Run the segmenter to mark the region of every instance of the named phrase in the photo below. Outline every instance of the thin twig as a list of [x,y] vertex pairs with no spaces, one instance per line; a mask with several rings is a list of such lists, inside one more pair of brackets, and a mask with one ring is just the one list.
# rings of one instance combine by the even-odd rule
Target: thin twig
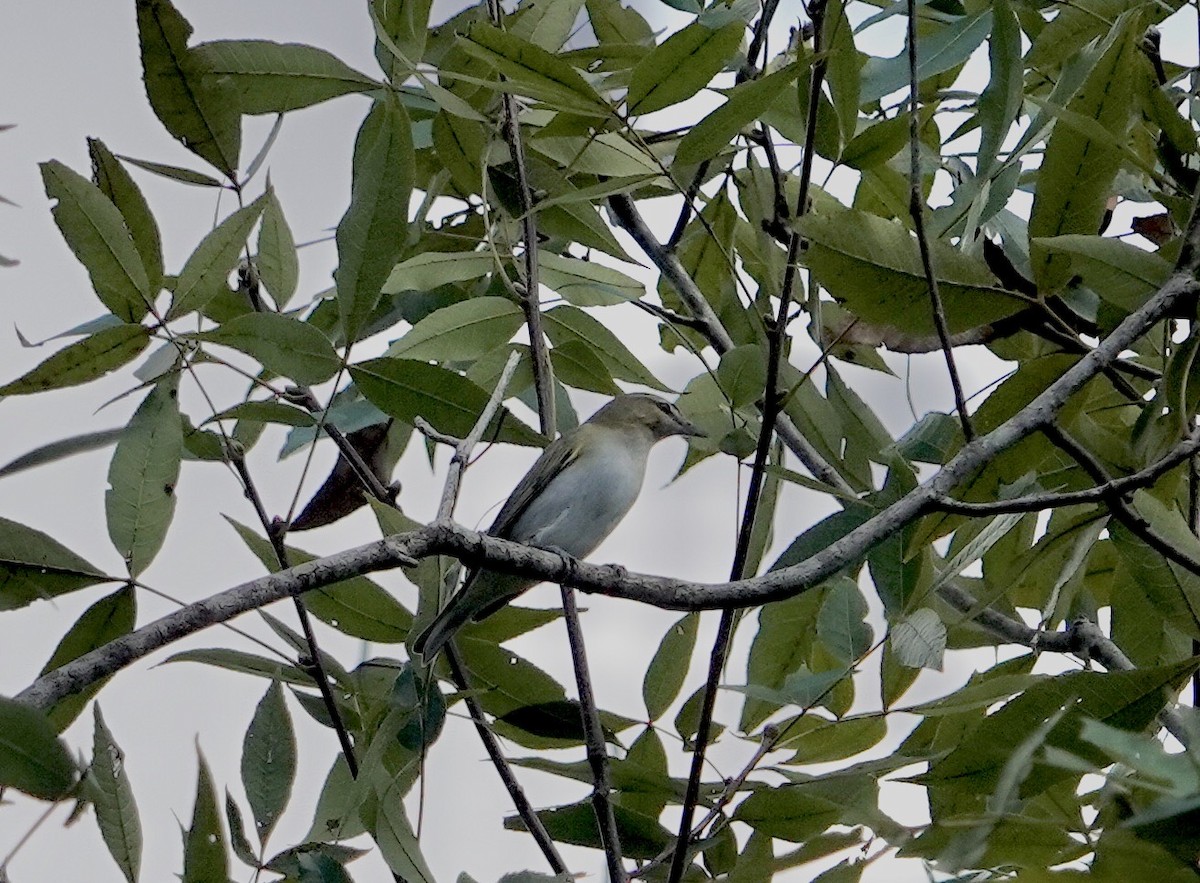
[[626,883],[628,876],[622,861],[622,853],[612,801],[607,750],[589,670],[583,634],[573,588],[560,586],[561,596],[579,697],[581,717],[585,738],[586,754],[592,773],[592,805],[605,854],[611,883]]
[[[768,353],[762,417],[743,515],[731,568],[731,580],[744,579],[777,419],[783,412],[783,398],[779,389],[779,378],[787,336],[788,317],[798,276],[798,265],[802,239],[794,228],[790,231],[785,272],[774,322],[767,322]],[[708,674],[702,698],[697,731],[674,851],[667,883],[681,883],[688,862],[694,809],[698,801],[708,741],[712,726],[716,697],[732,640],[736,610],[730,607],[722,612],[710,657]],[[810,4],[809,13],[814,25],[814,54],[817,59],[811,71],[805,150],[801,167],[799,193],[793,216],[802,217],[806,211],[813,164],[817,114],[826,65],[822,52],[825,0],[816,0]]]
[[[723,355],[735,347],[733,340],[697,286],[674,254],[665,249],[650,230],[632,200],[624,195],[615,195],[609,198],[609,205],[616,223],[629,234],[657,268],[700,324],[696,327],[718,354]],[[776,427],[782,441],[812,475],[844,494],[856,496],[855,491],[799,431],[787,414],[780,414]]]
[[950,342],[950,334],[925,226],[925,208],[921,185],[920,151],[919,84],[917,72],[917,17],[916,0],[907,0],[907,51],[910,92],[910,130],[909,135],[910,157],[910,194],[909,207],[919,248],[922,265],[929,292],[934,323],[944,356],[957,410],[965,439],[971,441],[974,435],[961,382]]
[[[568,869],[557,848],[525,794],[487,721],[482,708],[471,690],[467,669],[452,639],[445,648],[445,655],[454,683],[459,690],[478,735],[513,803],[514,807],[549,864],[556,874],[566,873]],[[472,428],[461,441],[437,432],[438,439],[454,447],[437,513],[438,522],[450,522],[457,502],[463,474],[471,454],[497,413],[519,362],[519,353],[514,350],[509,356],[489,399]],[[424,433],[432,430],[425,421],[419,419]]]
[[[353,742],[339,708],[321,658],[321,652],[309,614],[300,593],[293,593],[291,597],[308,649],[308,659],[301,662],[301,667],[309,671],[315,682],[352,778],[357,778],[359,768]],[[271,545],[280,569],[286,571],[291,565],[284,540],[285,531],[278,529],[279,525],[272,521],[266,511],[245,461],[244,454],[240,447],[227,446],[228,456],[233,467],[241,480],[245,496],[250,500]]]
[[[501,96],[504,119],[504,134],[514,163],[522,215],[524,272],[524,286],[521,303],[529,333],[536,396],[542,434],[553,439],[557,433],[556,408],[553,375],[548,346],[542,327],[539,297],[538,259],[537,255],[538,237],[535,205],[528,177],[515,96],[504,91]],[[499,0],[488,0],[489,15],[495,27],[502,27],[503,15]]]
[[1193,433],[1151,466],[1125,476],[1118,477],[1096,487],[1070,492],[1035,494],[1004,500],[984,502],[966,502],[944,497],[932,503],[932,508],[950,513],[978,517],[986,517],[999,514],[1033,512],[1075,505],[1104,502],[1115,496],[1122,496],[1133,490],[1150,487],[1163,475],[1185,462],[1195,462],[1194,457],[1200,450],[1200,429],[1195,429]]

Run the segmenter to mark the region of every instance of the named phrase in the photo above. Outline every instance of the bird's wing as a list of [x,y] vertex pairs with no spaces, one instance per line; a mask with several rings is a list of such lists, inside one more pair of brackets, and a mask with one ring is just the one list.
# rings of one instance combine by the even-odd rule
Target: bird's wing
[[511,529],[533,500],[537,498],[557,475],[578,457],[578,447],[575,434],[558,438],[546,447],[539,458],[514,489],[501,509],[488,531],[489,535],[511,539]]

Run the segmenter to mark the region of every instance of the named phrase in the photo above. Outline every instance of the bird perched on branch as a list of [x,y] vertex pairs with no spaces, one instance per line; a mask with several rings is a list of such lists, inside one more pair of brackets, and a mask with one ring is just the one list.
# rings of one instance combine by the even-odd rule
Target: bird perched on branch
[[[510,495],[487,534],[561,552],[579,559],[591,553],[612,531],[630,509],[641,489],[649,453],[655,442],[671,436],[699,436],[704,435],[673,404],[650,394],[637,393],[617,396],[584,423],[551,443]],[[483,620],[540,581],[476,568],[468,574],[463,586],[413,643],[413,651],[428,665],[464,623]]]

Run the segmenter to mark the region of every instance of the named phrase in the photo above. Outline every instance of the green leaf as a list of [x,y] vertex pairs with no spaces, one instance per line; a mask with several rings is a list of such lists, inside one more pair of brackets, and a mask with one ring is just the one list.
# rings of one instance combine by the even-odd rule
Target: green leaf
[[186,168],[172,165],[153,162],[124,155],[118,155],[119,159],[158,176],[194,186],[219,188],[223,186],[221,181],[209,175]]
[[249,313],[228,320],[214,330],[191,335],[201,340],[234,348],[251,356],[269,371],[305,385],[320,383],[333,377],[343,363],[324,334],[314,326],[291,317],[276,313]]
[[228,290],[228,277],[237,264],[251,230],[265,208],[265,198],[261,197],[252,204],[234,212],[206,235],[184,265],[174,287],[174,298],[165,318],[170,321],[201,309],[220,292]]
[[143,842],[141,825],[131,784],[125,769],[124,754],[103,719],[99,703],[93,705],[94,713],[93,754],[87,777],[87,795],[94,808],[101,835],[111,855],[129,883],[136,883],[139,876]]
[[0,696],[0,787],[10,787],[39,799],[48,800],[59,800],[68,796],[76,784],[77,771],[70,753],[42,712],[24,703]]
[[855,47],[853,23],[846,17],[845,4],[836,3],[831,5],[823,19],[822,30],[823,34],[822,47],[827,54],[827,79],[833,105],[837,115],[843,143],[853,137],[856,131],[860,104],[861,72],[865,62]]
[[122,430],[118,429],[106,429],[82,434],[42,445],[14,459],[0,468],[0,477],[8,476],[60,460],[75,454],[87,452],[115,444]]
[[278,308],[284,308],[296,291],[299,275],[298,257],[292,233],[283,214],[281,206],[273,189],[268,189],[258,240],[257,269],[262,280]]
[[[811,243],[803,259],[819,282],[861,319],[912,334],[933,335],[935,331],[925,277],[915,239],[902,225],[861,211],[826,205],[798,221],[801,232]],[[930,243],[950,333],[977,327],[1016,313],[1025,307],[1023,300],[999,287],[984,263],[938,240]]]
[[194,810],[190,827],[184,833],[184,865],[182,883],[227,883],[229,870],[229,861],[223,835],[217,795],[207,763],[197,746],[198,766],[198,775]]
[[556,347],[571,341],[579,341],[594,352],[614,378],[644,385],[662,391],[668,390],[614,333],[590,315],[572,306],[562,305],[543,313],[543,322],[546,335]]
[[89,138],[87,142],[92,162],[93,181],[118,209],[140,256],[142,265],[148,279],[147,293],[154,295],[161,287],[164,269],[160,233],[156,222],[142,193],[124,167],[99,139]]
[[1137,51],[1134,41],[1135,32],[1140,35],[1139,16],[1130,15],[1118,26],[1078,92],[1067,104],[1066,110],[1096,123],[1104,137],[1089,136],[1068,125],[1056,124],[1045,149],[1028,226],[1031,248],[1030,255],[1034,277],[1040,290],[1052,294],[1069,279],[1068,259],[1048,252],[1036,241],[1065,234],[1097,234],[1124,154],[1111,139],[1121,140],[1128,130],[1134,114],[1131,70]]
[[11,520],[0,518],[0,610],[10,610],[26,606],[36,600],[53,598],[93,585],[114,580],[93,565],[44,533]]
[[265,844],[290,798],[296,774],[296,738],[281,686],[278,681],[274,681],[258,704],[243,741],[241,764],[241,777],[255,822],[255,827],[260,843]]
[[353,156],[351,201],[337,228],[336,238],[339,262],[335,275],[339,312],[346,340],[352,343],[379,301],[381,288],[399,258],[403,245],[414,172],[413,144],[409,119],[401,103],[389,92],[386,98],[375,103],[359,129]]
[[102,377],[133,360],[146,348],[150,339],[150,330],[139,324],[120,324],[100,331],[70,345],[51,356],[21,377],[0,387],[0,396],[28,394],[79,385]]
[[[127,585],[114,593],[95,602],[83,613],[61,640],[39,675],[44,675],[132,631],[136,617],[136,596],[132,587]],[[48,710],[47,716],[58,732],[63,732],[68,727],[108,679],[104,679],[70,695]]]
[[[625,858],[647,860],[654,858],[673,842],[673,835],[654,818],[616,804],[613,807],[619,841]],[[537,811],[537,815],[554,841],[599,849],[603,848],[596,822],[596,816],[591,803],[586,801],[572,805]],[[518,816],[508,816],[503,823],[508,830],[526,830]]]
[[70,249],[86,268],[97,297],[117,317],[127,322],[136,322],[146,314],[152,295],[145,267],[120,211],[98,187],[60,162],[52,160],[40,165],[47,197],[57,201],[51,212]]
[[766,356],[761,346],[753,344],[745,344],[723,353],[716,375],[722,391],[728,398],[732,408],[741,408],[759,401],[764,397],[766,385]]
[[576,111],[607,117],[609,113],[608,105],[578,71],[567,62],[536,45],[485,23],[475,23],[466,36],[459,36],[457,45],[469,54],[484,61],[509,79],[497,87],[543,101],[557,109]]
[[[917,77],[919,83],[962,64],[989,35],[992,29],[992,12],[990,8],[973,15],[962,17],[931,34],[921,33],[917,42]],[[860,104],[870,104],[899,89],[907,89],[909,85],[908,49],[890,58],[869,57],[862,70],[862,83],[859,98]]]
[[239,163],[241,132],[237,96],[229,83],[204,76],[204,71],[186,45],[193,29],[168,0],[136,0],[138,29],[144,80],[151,107],[172,137],[233,180]]
[[534,139],[530,145],[531,149],[555,161],[557,165],[570,172],[622,177],[631,177],[656,173],[661,174],[662,169],[653,155],[648,155],[644,147],[630,141],[619,133],[608,132],[597,135],[577,136],[555,136],[546,134]]
[[843,164],[859,170],[864,170],[884,164],[908,144],[910,133],[910,117],[908,113],[902,113],[894,117],[869,126],[852,137],[842,150],[839,161]]
[[626,99],[629,115],[646,114],[681,102],[693,96],[703,88],[724,68],[740,45],[745,32],[743,23],[731,23],[714,30],[699,22],[693,22],[671,36],[639,61],[630,74],[630,84]]
[[382,293],[391,294],[407,291],[423,291],[435,289],[439,286],[484,277],[496,268],[496,258],[489,252],[426,252],[395,265],[382,288]]
[[988,84],[981,94],[978,103],[978,114],[981,136],[976,168],[979,175],[984,176],[989,173],[1004,139],[1020,110],[1023,91],[1023,75],[1021,33],[1017,19],[1009,0],[995,0],[992,5],[994,25],[989,40],[990,75]]
[[580,341],[574,340],[555,346],[549,351],[555,379],[567,386],[613,396],[621,394],[622,390],[613,380],[609,371],[596,353]]
[[174,513],[183,439],[177,396],[177,378],[170,378],[156,385],[134,414],[117,444],[108,472],[109,488],[104,496],[109,536],[117,550],[125,560],[131,576],[139,574],[149,565],[161,547]]
[[417,360],[434,360],[465,361],[475,359],[505,345],[523,323],[524,317],[520,308],[506,297],[484,296],[454,303],[437,310],[420,320],[404,335],[389,346],[386,356]]
[[318,419],[309,412],[283,402],[271,401],[247,401],[218,413],[207,419],[204,424],[225,419],[229,419],[278,424],[297,427],[314,427]]
[[816,622],[817,635],[823,645],[841,662],[850,664],[868,651],[873,641],[873,629],[864,620],[867,613],[866,602],[856,582],[846,577],[835,577],[830,582]]
[[699,627],[699,614],[691,613],[681,618],[669,628],[647,669],[643,680],[642,693],[649,720],[653,721],[659,719],[678,695],[682,687],[690,665]]
[[327,51],[308,45],[257,40],[226,40],[199,44],[190,53],[194,66],[203,73],[205,84],[233,90],[238,110],[247,115],[282,113],[310,106],[343,95],[380,89],[381,84],[351,68]]
[[[384,357],[351,366],[350,371],[355,383],[364,396],[387,414],[410,424],[420,415],[439,431],[461,438],[467,435],[488,402],[489,393],[455,372],[419,361]],[[516,444],[539,445],[544,443],[543,438],[503,408],[483,437]]]
[[764,77],[734,86],[726,102],[688,130],[676,150],[676,163],[694,163],[714,157],[737,136],[738,132],[765,113],[782,91],[808,69],[808,61],[799,61]]
[[226,670],[271,679],[277,679],[292,685],[309,688],[315,686],[313,678],[305,671],[296,666],[285,663],[276,658],[269,658],[225,648],[214,648],[183,651],[172,655],[164,662],[193,662],[212,666]]
[[857,804],[871,805],[877,801],[877,787],[873,778],[865,774],[817,779],[805,783],[758,789],[736,808],[733,818],[751,825],[756,831],[791,842],[802,842],[811,839],[842,819],[843,815]]
[[826,763],[845,759],[870,749],[887,737],[887,719],[881,714],[870,714],[832,721],[810,712],[779,723],[778,730],[787,735],[775,745],[780,749],[795,751],[794,755],[786,761],[789,765]]
[[615,269],[601,264],[539,250],[538,257],[540,283],[558,294],[573,305],[583,307],[610,305],[639,300],[645,293],[645,287],[643,283]]
[[[411,632],[413,615],[387,591],[364,575],[305,593],[303,597],[306,608],[314,616],[342,632],[365,641],[393,644],[403,643]],[[276,572],[280,569],[273,547],[269,541],[245,526],[228,519],[239,536],[270,572]],[[316,560],[320,557],[289,545],[286,549],[290,566],[296,566]]]
[[936,611],[929,608],[921,608],[908,615],[891,627],[889,638],[896,661],[909,668],[928,668],[941,671],[946,647],[946,629]]
[[1030,241],[1051,256],[1064,255],[1069,258],[1068,268],[1071,274],[1079,276],[1084,283],[1102,298],[1127,313],[1138,308],[1165,283],[1172,270],[1172,264],[1162,256],[1117,239],[1074,234],[1036,239]]

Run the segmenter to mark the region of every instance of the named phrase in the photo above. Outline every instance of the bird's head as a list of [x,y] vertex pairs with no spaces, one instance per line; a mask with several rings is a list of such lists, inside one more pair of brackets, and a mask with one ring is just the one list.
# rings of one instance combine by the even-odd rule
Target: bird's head
[[644,428],[656,441],[671,436],[704,436],[703,432],[685,418],[675,405],[654,395],[643,393],[618,395],[593,415],[588,422],[618,428]]

